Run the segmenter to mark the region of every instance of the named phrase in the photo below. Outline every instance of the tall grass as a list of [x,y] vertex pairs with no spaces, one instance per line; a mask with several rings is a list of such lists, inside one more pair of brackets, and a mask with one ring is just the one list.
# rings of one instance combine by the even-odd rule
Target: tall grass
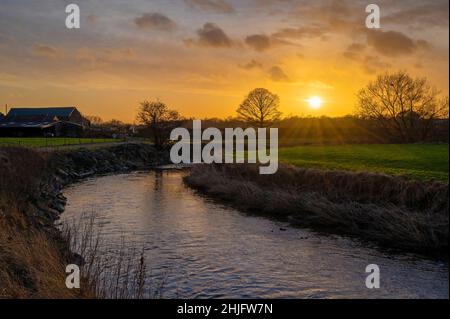
[[43,188],[42,184],[48,171],[45,157],[30,150],[15,148],[0,149],[0,298],[81,298],[90,294],[86,291],[75,291],[65,288],[65,266],[68,253],[59,235],[50,227],[43,226],[48,219],[35,208],[36,201]]
[[62,224],[61,229],[64,237],[70,244],[71,250],[77,253],[80,257],[78,261],[80,263],[81,273],[84,274],[83,284],[99,298],[114,299],[154,299],[162,297],[165,283],[164,278],[155,285],[148,281],[148,272],[144,254],[144,249],[138,250],[135,246],[126,244],[125,235],[122,236],[120,244],[108,243],[103,235],[101,226],[97,223],[96,213],[84,213],[77,218]]
[[447,256],[448,242],[449,201],[447,184],[436,182],[420,182],[378,174],[304,169],[283,165],[275,175],[260,175],[256,165],[210,165],[193,167],[190,175],[184,178],[187,184],[213,197],[253,213],[268,215],[288,220],[295,224],[329,232],[351,235],[376,242],[385,246],[415,252]]
[[[101,237],[94,227],[94,219],[84,219],[84,222],[59,232],[54,226],[54,222],[57,217],[50,209],[52,202],[52,196],[57,190],[57,184],[54,179],[55,163],[51,163],[51,155],[24,148],[0,148],[0,298],[159,298],[162,294],[164,282],[148,283],[147,269],[143,252],[123,244],[113,248],[113,253],[108,254],[100,247],[105,247]],[[68,289],[65,284],[67,274],[65,270],[67,265],[80,263],[82,279],[81,289]]]

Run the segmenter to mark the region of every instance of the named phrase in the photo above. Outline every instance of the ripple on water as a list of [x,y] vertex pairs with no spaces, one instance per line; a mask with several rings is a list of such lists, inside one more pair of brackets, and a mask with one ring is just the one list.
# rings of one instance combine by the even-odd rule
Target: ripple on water
[[[146,262],[151,270],[149,283],[165,277],[164,297],[193,298],[405,298],[448,298],[448,263],[426,260],[413,255],[390,255],[352,240],[336,236],[325,236],[267,219],[243,214],[197,195],[182,184],[182,171],[169,172],[152,172],[100,177],[71,186],[64,192],[68,200],[66,211],[62,216],[62,222],[79,218],[83,212],[95,212],[98,216],[96,227],[100,228],[106,245],[116,247],[125,238],[127,244],[144,250]],[[365,287],[365,266],[373,263],[379,265],[382,277],[380,289],[370,290]]]

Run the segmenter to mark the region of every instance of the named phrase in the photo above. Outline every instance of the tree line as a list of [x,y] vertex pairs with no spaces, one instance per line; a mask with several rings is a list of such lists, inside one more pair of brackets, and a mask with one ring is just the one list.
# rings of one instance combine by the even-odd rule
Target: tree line
[[[287,143],[311,142],[350,143],[405,143],[428,142],[448,142],[448,127],[449,101],[448,97],[442,97],[439,91],[429,83],[426,78],[414,78],[405,72],[401,71],[394,73],[387,73],[380,75],[373,81],[359,91],[357,95],[357,104],[353,115],[337,118],[322,117],[318,118],[282,117],[280,110],[280,97],[264,88],[257,88],[248,93],[236,110],[236,117],[227,119],[204,119],[203,127],[266,127],[275,126],[279,128],[280,138]],[[180,126],[189,126],[189,119],[183,118],[178,112],[159,100],[141,102],[138,111],[137,120],[151,138],[157,147],[163,147],[167,144],[170,131],[174,128]]]

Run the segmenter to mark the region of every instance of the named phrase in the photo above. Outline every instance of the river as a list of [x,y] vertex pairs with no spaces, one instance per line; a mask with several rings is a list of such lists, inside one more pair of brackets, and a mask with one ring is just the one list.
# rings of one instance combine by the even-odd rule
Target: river
[[[64,193],[68,200],[66,210],[60,220],[65,223],[78,218],[85,212],[95,211],[97,218],[96,222],[108,244],[117,244],[123,239],[139,248],[143,248],[150,281],[164,280],[163,298],[448,298],[448,262],[429,260],[410,254],[393,254],[349,238],[319,234],[307,229],[291,227],[286,223],[249,215],[217,203],[197,194],[182,183],[183,171],[166,171],[161,172],[141,172],[92,178],[66,188]],[[365,282],[368,275],[365,271],[368,264],[375,264],[380,267],[380,289],[367,289]]]

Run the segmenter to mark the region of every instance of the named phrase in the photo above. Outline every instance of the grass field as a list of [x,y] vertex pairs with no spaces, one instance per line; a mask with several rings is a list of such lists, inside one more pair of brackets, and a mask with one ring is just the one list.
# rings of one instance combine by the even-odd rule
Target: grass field
[[54,147],[70,145],[90,144],[105,143],[115,142],[119,142],[122,140],[109,138],[108,139],[100,138],[47,138],[43,137],[29,138],[20,138],[0,137],[0,146],[20,146],[37,148],[46,147]]
[[280,148],[279,153],[279,158],[281,162],[287,163],[303,167],[310,167],[328,169],[341,169],[345,170],[379,172],[391,175],[402,175],[421,180],[432,179],[437,179],[443,181],[448,181],[449,149],[448,144],[432,145],[408,144],[410,145],[350,145],[328,146],[303,146],[287,148]]

